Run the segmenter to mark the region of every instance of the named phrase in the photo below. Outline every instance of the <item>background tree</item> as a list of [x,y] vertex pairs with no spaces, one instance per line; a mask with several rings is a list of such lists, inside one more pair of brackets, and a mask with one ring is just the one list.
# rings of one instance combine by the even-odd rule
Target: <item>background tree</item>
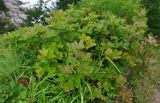
[[26,16],[27,14],[27,18],[28,19],[24,20],[24,25],[27,26],[32,26],[36,23],[40,23],[45,24],[45,18],[50,16],[48,14],[52,9],[52,7],[48,8],[50,7],[47,7],[46,3],[42,0],[39,0],[39,2],[35,7],[27,9]]
[[6,11],[7,9],[3,0],[0,0],[0,11]]
[[81,0],[60,0],[54,3],[55,2],[53,2],[51,7],[48,7],[46,2],[43,1],[45,0],[39,0],[38,4],[34,7],[33,8],[29,8],[26,13],[26,15],[28,15],[26,20],[24,20],[24,22],[23,26],[32,26],[36,23],[40,23],[46,25],[45,19],[43,18],[49,17],[49,12],[53,10],[54,9],[61,9],[66,10],[69,4],[74,4],[74,5],[79,3]]
[[67,9],[68,5],[70,4],[74,4],[74,5],[78,4],[81,0],[60,0],[56,2],[57,9],[63,9],[63,10]]
[[160,37],[160,0],[143,0],[143,3],[146,8],[147,9],[148,9],[147,15],[148,21],[149,32],[151,32],[155,35],[159,35]]

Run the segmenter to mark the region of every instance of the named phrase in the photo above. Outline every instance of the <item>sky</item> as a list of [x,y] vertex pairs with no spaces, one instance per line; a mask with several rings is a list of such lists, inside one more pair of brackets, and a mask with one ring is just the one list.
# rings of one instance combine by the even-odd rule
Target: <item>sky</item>
[[[20,0],[23,1],[25,3],[27,3],[25,6],[29,7],[34,5],[38,3],[37,2],[40,0]],[[49,2],[48,5],[51,5],[51,2]],[[51,0],[53,2],[57,0]],[[43,1],[47,1],[49,0],[45,0]]]

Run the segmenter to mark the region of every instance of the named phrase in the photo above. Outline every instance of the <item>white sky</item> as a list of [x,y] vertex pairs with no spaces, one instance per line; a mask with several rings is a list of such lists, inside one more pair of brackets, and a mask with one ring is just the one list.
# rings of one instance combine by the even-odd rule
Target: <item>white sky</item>
[[[26,6],[30,7],[28,6],[32,6],[36,4],[38,4],[36,3],[40,0],[20,0],[24,2],[25,4],[27,1],[27,4]],[[52,0],[50,1],[55,2],[57,0]],[[50,2],[47,4],[50,5],[52,3]],[[45,0],[43,1],[47,1],[49,0]]]

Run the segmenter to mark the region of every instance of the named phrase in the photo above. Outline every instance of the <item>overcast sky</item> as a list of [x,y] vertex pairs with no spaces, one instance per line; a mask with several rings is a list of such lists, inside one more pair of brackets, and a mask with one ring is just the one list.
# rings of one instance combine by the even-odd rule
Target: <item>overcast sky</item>
[[[36,4],[38,4],[36,3],[40,0],[20,0],[26,3],[27,2],[28,3],[27,6],[32,6]],[[52,3],[50,2],[47,4],[50,5]],[[57,0],[51,0],[53,2]],[[43,1],[47,1],[49,0],[45,0]]]

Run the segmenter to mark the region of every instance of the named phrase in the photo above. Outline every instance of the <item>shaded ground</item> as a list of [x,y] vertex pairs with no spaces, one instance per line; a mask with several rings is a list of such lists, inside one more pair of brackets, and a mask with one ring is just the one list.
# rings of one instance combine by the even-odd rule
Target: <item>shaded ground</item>
[[160,103],[160,86],[158,89],[157,87],[154,91],[154,99],[152,103]]

